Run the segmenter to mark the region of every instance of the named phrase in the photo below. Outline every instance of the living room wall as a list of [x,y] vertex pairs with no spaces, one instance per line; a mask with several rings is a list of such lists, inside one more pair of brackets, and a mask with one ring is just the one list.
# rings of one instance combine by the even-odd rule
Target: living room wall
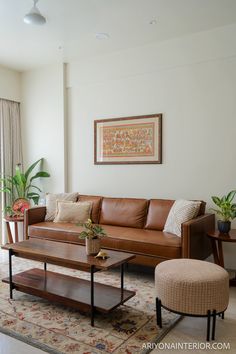
[[14,70],[9,69],[2,66],[0,66],[0,98],[5,99],[11,100],[19,102],[20,100],[20,73]]
[[21,111],[23,130],[23,153],[25,165],[29,165],[41,157],[45,158],[44,165],[44,169],[50,173],[51,177],[43,181],[43,189],[47,192],[53,192],[64,191],[65,187],[66,172],[65,163],[65,148],[64,109],[64,64],[54,64],[56,65],[44,67],[34,70],[23,72],[21,76],[21,84],[22,100]]
[[[54,67],[44,69],[45,75],[35,71],[23,74],[24,112],[24,121],[26,148],[28,158],[38,155],[46,157],[53,175],[51,181],[51,190],[56,191],[63,190],[64,183],[59,184],[60,174],[63,169],[68,176],[68,190],[83,193],[122,197],[124,196],[137,197],[202,199],[208,202],[208,209],[211,205],[211,196],[223,194],[236,187],[236,166],[235,161],[236,141],[235,137],[236,123],[235,115],[236,111],[235,93],[236,89],[236,26],[233,25],[213,30],[127,50],[81,61],[67,63],[67,85],[68,113],[66,123],[66,131],[62,123],[62,108],[57,104],[60,97],[57,84],[62,84],[60,72],[56,72]],[[163,165],[113,165],[101,166],[93,164],[93,120],[98,119],[139,115],[163,112]],[[227,252],[226,265],[235,269],[234,249],[225,247]],[[65,159],[62,144],[66,144],[68,155],[68,169],[59,161]],[[51,80],[55,85],[49,88]],[[62,138],[65,131],[67,139]],[[39,85],[41,89],[33,90]],[[52,102],[51,96],[55,98]]]
[[[236,142],[235,135],[236,121],[235,117],[236,109],[235,93],[236,89],[236,45],[235,41],[236,27],[230,26],[161,43],[133,49],[68,65],[68,102],[69,110],[70,186],[70,190],[78,190],[84,193],[98,193],[106,195],[140,197],[199,198],[209,201],[211,195],[224,193],[236,186],[236,167],[235,160]],[[119,165],[99,166],[93,165],[93,120],[97,119],[147,114],[163,113],[163,165]]]
[[[151,198],[174,198],[201,199],[208,202],[208,208],[211,204],[211,196],[223,194],[236,187],[236,141],[235,137],[236,125],[236,102],[235,98],[236,86],[236,26],[226,27],[165,42],[153,44],[85,61],[70,63],[68,67],[69,144],[70,167],[69,174],[69,188],[84,193],[121,197],[125,196]],[[106,165],[101,166],[93,164],[93,120],[99,119],[141,115],[155,113],[163,113],[163,165]],[[229,266],[236,268],[233,254],[228,247],[228,256],[226,260]]]

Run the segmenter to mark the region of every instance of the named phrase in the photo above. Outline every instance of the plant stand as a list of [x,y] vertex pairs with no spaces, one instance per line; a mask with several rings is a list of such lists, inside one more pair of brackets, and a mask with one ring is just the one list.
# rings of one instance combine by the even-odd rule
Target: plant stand
[[[24,223],[24,218],[22,217],[13,217],[6,216],[3,220],[5,221],[7,229],[8,241],[10,243],[19,242],[19,234],[18,223]],[[14,240],[13,238],[12,231],[10,225],[10,223],[13,223],[14,225]]]

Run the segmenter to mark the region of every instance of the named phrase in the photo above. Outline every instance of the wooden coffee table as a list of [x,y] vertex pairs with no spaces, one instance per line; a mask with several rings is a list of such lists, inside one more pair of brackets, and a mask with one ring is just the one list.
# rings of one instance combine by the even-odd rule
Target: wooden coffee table
[[[94,316],[96,311],[106,313],[108,313],[122,304],[135,295],[135,292],[124,289],[124,266],[127,262],[136,256],[128,253],[107,250],[109,258],[105,260],[98,259],[92,256],[87,256],[85,250],[84,246],[59,242],[36,239],[30,239],[28,240],[3,246],[2,248],[9,251],[9,277],[2,280],[10,285],[10,298],[13,299],[13,289],[26,293],[44,298],[50,301],[56,302],[87,312],[91,312],[91,326],[94,326]],[[120,289],[106,284],[94,282],[94,273],[101,271],[120,266]],[[44,269],[33,268],[14,275],[12,273],[12,256],[43,262],[44,264]],[[86,280],[75,277],[53,272],[47,270],[47,263],[74,269],[90,272],[90,280]]]

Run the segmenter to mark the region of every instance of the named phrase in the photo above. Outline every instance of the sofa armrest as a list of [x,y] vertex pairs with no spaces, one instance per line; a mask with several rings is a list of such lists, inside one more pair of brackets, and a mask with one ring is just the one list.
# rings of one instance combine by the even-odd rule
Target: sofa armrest
[[205,214],[182,224],[182,257],[185,258],[202,259],[206,259],[212,252],[210,240],[207,236],[207,231],[214,230],[215,226],[215,214]]
[[24,239],[28,239],[28,226],[37,223],[42,222],[45,220],[46,212],[46,208],[45,206],[42,206],[38,207],[34,207],[27,210],[25,210],[24,217]]

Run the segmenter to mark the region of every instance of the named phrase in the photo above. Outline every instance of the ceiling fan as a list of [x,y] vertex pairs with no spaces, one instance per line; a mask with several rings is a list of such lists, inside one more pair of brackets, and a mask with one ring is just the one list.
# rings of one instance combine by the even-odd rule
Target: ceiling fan
[[41,25],[45,24],[46,23],[46,19],[40,12],[36,5],[37,4],[39,0],[33,0],[34,4],[29,13],[26,14],[23,19],[24,23],[28,24]]

